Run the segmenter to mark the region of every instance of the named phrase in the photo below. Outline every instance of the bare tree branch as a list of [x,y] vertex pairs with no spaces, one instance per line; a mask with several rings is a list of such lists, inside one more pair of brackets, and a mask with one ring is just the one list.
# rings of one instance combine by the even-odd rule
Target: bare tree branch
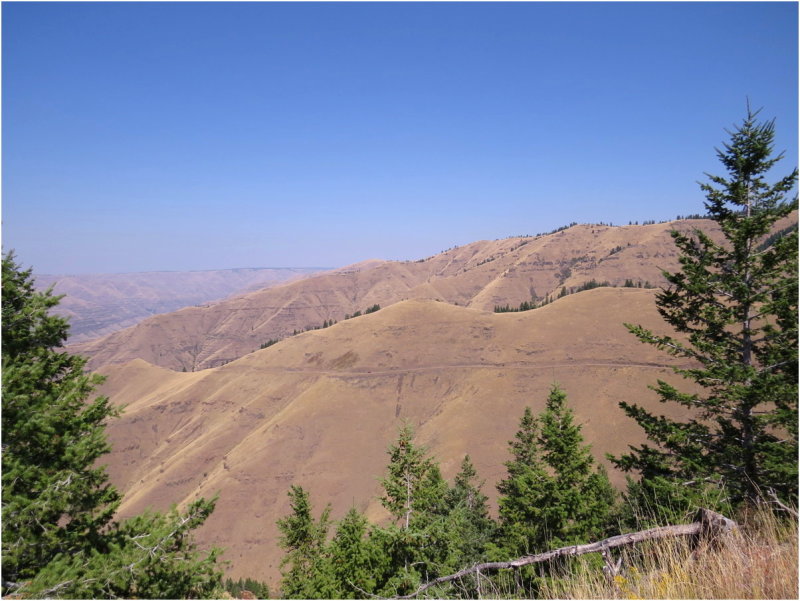
[[393,599],[412,599],[431,587],[449,582],[473,573],[490,570],[517,569],[523,566],[550,561],[557,558],[576,556],[594,552],[607,553],[608,549],[639,543],[644,541],[681,536],[695,536],[699,539],[712,541],[721,534],[736,529],[736,523],[720,514],[704,509],[700,509],[693,523],[682,525],[672,525],[654,528],[642,531],[614,536],[598,542],[564,547],[538,554],[522,557],[509,561],[480,563],[452,574],[440,577],[423,584],[413,593],[406,595],[393,597]]
[[777,495],[773,489],[770,489],[768,493],[771,498],[776,505],[783,510],[789,513],[796,518],[798,518],[798,511],[786,505],[780,501]]

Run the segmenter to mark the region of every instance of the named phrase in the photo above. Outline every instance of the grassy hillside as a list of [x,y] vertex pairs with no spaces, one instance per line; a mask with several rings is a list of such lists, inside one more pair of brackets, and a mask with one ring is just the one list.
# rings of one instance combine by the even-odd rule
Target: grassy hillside
[[[662,354],[641,345],[621,324],[628,320],[658,328],[660,319],[655,310],[652,290],[599,288],[565,297],[532,312],[497,314],[431,301],[408,301],[327,328],[295,336],[219,368],[182,374],[138,361],[101,370],[109,377],[101,391],[126,408],[123,417],[108,426],[114,450],[109,457],[111,477],[126,493],[122,511],[131,515],[150,505],[161,507],[220,492],[218,508],[201,531],[201,540],[225,547],[234,577],[268,574],[275,579],[280,555],[276,545],[275,520],[289,510],[285,492],[292,483],[305,486],[315,498],[331,501],[336,519],[354,504],[378,522],[387,516],[377,500],[377,478],[385,467],[385,450],[403,419],[415,424],[419,438],[441,462],[444,477],[452,477],[465,453],[470,454],[492,500],[495,495],[493,484],[503,475],[507,449],[525,405],[541,411],[553,381],[562,383],[596,457],[626,451],[628,443],[641,441],[641,431],[617,407],[618,400],[635,400],[650,406],[657,402],[646,386],[657,378],[673,378]],[[621,485],[621,475],[613,473],[614,481]]]

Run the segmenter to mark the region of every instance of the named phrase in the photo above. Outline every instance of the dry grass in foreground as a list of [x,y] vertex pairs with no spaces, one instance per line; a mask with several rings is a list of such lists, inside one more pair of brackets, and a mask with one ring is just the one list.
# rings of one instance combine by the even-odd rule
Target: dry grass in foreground
[[572,562],[563,578],[548,579],[540,598],[560,599],[798,599],[798,541],[797,520],[777,517],[766,509],[757,509],[740,519],[740,528],[725,540],[718,549],[705,548],[693,551],[687,539],[666,539],[622,551],[622,566],[617,576],[609,577],[585,560]]

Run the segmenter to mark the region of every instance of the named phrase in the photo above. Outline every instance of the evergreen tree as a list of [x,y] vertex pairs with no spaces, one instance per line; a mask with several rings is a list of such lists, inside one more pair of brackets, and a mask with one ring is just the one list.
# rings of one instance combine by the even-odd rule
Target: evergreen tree
[[380,481],[385,491],[380,501],[397,521],[401,523],[403,529],[410,529],[412,515],[434,502],[430,486],[423,486],[424,482],[438,487],[438,483],[431,481],[431,472],[434,468],[434,464],[423,447],[413,444],[414,432],[410,424],[406,423],[401,427],[397,442],[389,447],[388,452],[390,459],[387,476]]
[[513,459],[506,463],[509,475],[498,484],[501,525],[499,546],[493,552],[513,555],[539,552],[551,547],[589,541],[605,534],[611,522],[615,499],[613,490],[603,469],[595,465],[588,446],[584,444],[580,426],[575,424],[572,411],[565,406],[566,394],[554,385],[548,398],[545,410],[535,419],[530,408],[526,408],[514,440],[510,444]]
[[10,252],[2,261],[2,420],[3,442],[2,483],[2,563],[4,580],[15,582],[29,579],[59,554],[75,554],[100,545],[102,529],[109,523],[121,497],[110,484],[104,468],[96,465],[96,460],[111,449],[105,439],[104,420],[117,414],[105,396],[86,401],[102,378],[84,374],[85,359],[70,355],[60,349],[69,334],[66,319],[48,314],[60,300],[49,291],[38,293],[35,289],[31,270],[22,270]]
[[446,498],[449,488],[441,473],[439,465],[430,459],[430,466],[423,477],[415,494],[414,511],[412,515],[409,528],[405,530],[404,540],[410,545],[407,565],[417,565],[420,576],[426,580],[450,571],[450,567],[454,566],[453,550],[454,544],[453,533],[450,527],[450,513],[446,504]]
[[[484,550],[494,530],[494,524],[488,515],[485,496],[480,491],[480,486],[475,482],[477,475],[470,461],[466,458],[452,488],[447,485],[436,462],[429,458],[425,449],[413,443],[413,429],[407,424],[401,428],[397,442],[389,447],[390,460],[387,477],[382,480],[385,491],[383,503],[392,513],[397,523],[385,528],[374,528],[370,536],[378,547],[382,561],[382,575],[378,580],[377,590],[383,595],[405,594],[414,590],[420,583],[457,570],[484,558]],[[451,590],[449,586],[441,590],[439,595]]]
[[104,535],[101,546],[74,555],[60,554],[39,571],[23,590],[27,597],[48,597],[59,596],[72,599],[140,599],[219,598],[222,573],[218,570],[217,561],[220,551],[216,549],[205,555],[198,551],[190,533],[204,522],[213,511],[216,500],[199,499],[191,504],[183,512],[174,508],[167,514],[147,512],[121,523],[114,523]]
[[284,598],[301,599],[331,598],[332,580],[330,576],[330,568],[326,551],[326,539],[330,525],[330,505],[324,509],[318,521],[313,518],[311,505],[308,493],[301,487],[292,485],[288,494],[291,500],[291,515],[276,521],[281,534],[279,544],[287,553],[280,565],[282,569],[288,564],[292,565],[288,571],[282,571],[281,591]]
[[233,598],[238,599],[244,590],[252,593],[256,599],[271,599],[270,594],[269,587],[263,583],[248,577],[244,579],[240,578],[234,582],[231,578],[227,578],[224,583],[224,590],[228,592]]
[[380,588],[386,594],[400,594],[409,592],[431,573],[432,563],[441,558],[441,514],[446,485],[441,476],[438,466],[427,454],[427,449],[414,443],[414,430],[408,422],[400,428],[397,442],[391,445],[388,450],[390,458],[386,476],[381,481],[384,491],[381,501],[394,518],[397,524],[384,529],[376,529],[374,535],[386,560],[386,573]]
[[602,538],[608,530],[615,499],[615,495],[603,466],[596,466],[588,445],[584,444],[580,426],[574,423],[573,413],[566,405],[566,394],[555,385],[548,398],[545,411],[539,417],[540,430],[538,439],[544,463],[549,467],[553,477],[555,494],[543,513],[543,529],[551,535],[550,546],[559,546]]
[[330,544],[329,552],[332,574],[335,583],[335,594],[330,598],[368,598],[376,588],[376,578],[379,561],[376,557],[377,551],[373,542],[368,536],[368,523],[365,517],[352,507],[338,525],[336,533]]
[[111,520],[121,498],[97,460],[110,449],[105,437],[104,422],[118,414],[106,397],[90,398],[102,378],[84,373],[86,359],[62,351],[69,327],[65,319],[48,314],[60,299],[50,291],[36,292],[31,270],[22,270],[11,252],[2,259],[2,418],[3,440],[2,485],[2,549],[3,593],[14,592],[26,596],[107,597],[158,596],[214,596],[222,575],[216,569],[216,550],[203,559],[197,552],[190,533],[210,515],[215,502],[200,500],[181,513],[175,510],[168,515],[146,514],[119,524]]
[[445,501],[449,510],[463,508],[472,513],[480,520],[489,519],[487,503],[488,497],[481,492],[483,483],[477,483],[478,475],[469,455],[465,455],[460,467],[460,471],[455,475],[453,487],[447,492]]
[[449,563],[456,569],[475,564],[484,559],[486,546],[493,538],[496,526],[490,516],[487,503],[488,499],[481,491],[482,483],[477,482],[478,475],[468,455],[463,458],[460,470],[455,477],[453,486],[446,492],[445,501],[447,512],[447,529],[452,540],[451,559]]
[[530,407],[526,407],[514,440],[508,442],[513,459],[505,463],[509,475],[497,484],[497,489],[500,494],[498,502],[501,526],[499,546],[499,551],[494,558],[499,560],[511,555],[526,554],[534,551],[539,540],[538,524],[540,508],[538,504],[549,476],[542,461],[538,441],[538,424],[532,413]]
[[797,199],[785,202],[797,179],[797,170],[771,185],[764,176],[783,155],[773,156],[774,122],[757,122],[757,113],[749,109],[746,117],[717,155],[729,173],[727,178],[708,174],[710,182],[701,184],[710,218],[719,223],[725,241],[718,243],[698,229],[689,234],[671,232],[680,255],[681,271],[663,274],[670,286],[657,295],[657,308],[664,319],[682,338],[656,334],[639,326],[627,326],[639,339],[693,363],[694,367],[674,370],[695,384],[702,392],[688,394],[660,380],[655,388],[662,402],[678,403],[691,411],[684,422],[656,415],[635,404],[620,403],[625,413],[637,421],[655,446],[640,445],[614,462],[623,469],[640,475],[628,492],[633,502],[666,515],[688,511],[705,488],[724,489],[732,505],[754,499],[771,489],[790,502],[797,503],[797,268],[797,230],[764,248],[760,246],[779,220],[797,208]]

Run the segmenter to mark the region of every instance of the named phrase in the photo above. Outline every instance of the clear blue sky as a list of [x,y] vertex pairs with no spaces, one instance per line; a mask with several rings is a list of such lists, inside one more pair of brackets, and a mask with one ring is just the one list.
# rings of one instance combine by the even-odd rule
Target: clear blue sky
[[704,210],[697,183],[705,172],[724,173],[713,152],[745,112],[746,96],[778,125],[777,148],[787,150],[779,176],[797,165],[798,9],[796,2],[696,3],[6,3],[2,4],[3,246],[41,274],[206,269],[257,266],[338,266],[370,258],[417,259],[470,241],[541,232],[571,222],[659,220]]

